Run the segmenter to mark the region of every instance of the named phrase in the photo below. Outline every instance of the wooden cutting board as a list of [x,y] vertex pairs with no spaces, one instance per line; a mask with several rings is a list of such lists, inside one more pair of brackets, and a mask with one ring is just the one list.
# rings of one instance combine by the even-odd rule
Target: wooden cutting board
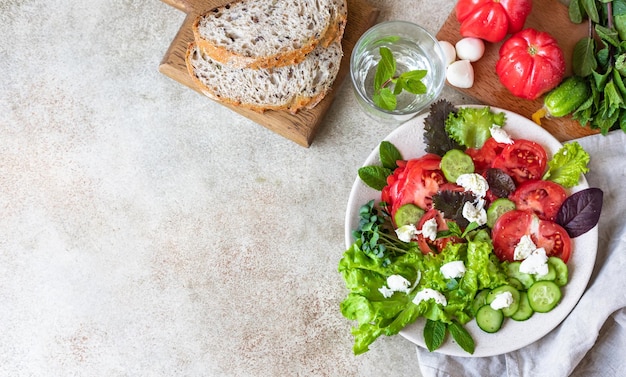
[[[229,105],[225,105],[234,111],[302,146],[306,147],[310,146],[327,110],[330,106],[337,91],[349,72],[349,61],[352,50],[358,39],[368,28],[375,24],[379,11],[364,0],[347,0],[348,6],[348,19],[342,44],[344,54],[337,77],[329,94],[313,109],[300,111],[295,115],[285,111],[268,111],[262,114],[250,110]],[[188,74],[184,59],[188,44],[194,39],[191,26],[198,15],[206,11],[225,4],[232,1],[226,0],[161,0],[164,2],[186,13],[186,18],[166,53],[159,67],[160,72],[200,93]],[[206,114],[207,120],[207,125],[210,125],[211,114]]]
[[[520,114],[529,118],[536,110],[541,108],[543,103],[542,97],[534,101],[524,100],[514,96],[501,84],[495,71],[495,66],[498,59],[498,52],[502,42],[495,44],[487,43],[484,57],[473,64],[475,72],[475,82],[472,88],[466,89],[454,88],[488,105],[503,108]],[[571,74],[571,62],[573,49],[576,42],[587,34],[587,24],[574,24],[569,20],[567,7],[557,0],[534,0],[532,11],[527,20],[525,26],[550,33],[558,42],[564,53],[567,66],[566,76]],[[542,126],[561,142],[596,133],[568,117],[562,118],[543,119]],[[448,41],[454,44],[462,38],[459,33],[460,25],[456,18],[456,14],[453,10],[437,35],[437,39]]]

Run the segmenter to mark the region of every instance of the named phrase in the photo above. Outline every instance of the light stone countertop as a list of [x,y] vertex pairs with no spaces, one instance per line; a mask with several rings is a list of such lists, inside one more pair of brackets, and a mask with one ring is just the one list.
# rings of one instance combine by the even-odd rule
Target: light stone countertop
[[[74,1],[66,0],[0,1],[0,361],[1,376],[420,376],[413,345],[402,337],[379,338],[368,353],[355,357],[352,353],[351,323],[342,317],[338,307],[346,292],[336,266],[344,250],[344,212],[357,169],[391,127],[373,124],[358,108],[348,80],[341,88],[310,149],[298,146],[159,73],[158,66],[185,14],[159,1],[115,0]],[[370,0],[381,9],[381,20],[401,19],[417,22],[436,34],[455,4],[451,1],[401,0]],[[447,87],[442,95],[455,103],[474,103]]]

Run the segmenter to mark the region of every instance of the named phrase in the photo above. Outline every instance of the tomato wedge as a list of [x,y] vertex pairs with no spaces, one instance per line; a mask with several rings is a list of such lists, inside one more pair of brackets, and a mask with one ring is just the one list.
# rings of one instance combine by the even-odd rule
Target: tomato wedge
[[392,175],[387,178],[387,186],[384,187],[381,194],[381,200],[387,203],[391,209],[392,217],[400,206],[408,203],[412,203],[425,210],[429,210],[432,206],[432,196],[438,192],[441,185],[447,182],[440,168],[441,157],[434,154],[427,154],[419,158],[409,160],[399,165]]
[[565,189],[558,184],[551,181],[539,180],[524,181],[524,183],[517,187],[516,191],[509,197],[516,204],[516,208],[522,210],[532,210],[540,219],[545,220],[554,221],[560,208],[567,196]]
[[[417,240],[419,247],[423,254],[427,254],[431,252],[440,253],[448,242],[458,243],[463,241],[459,238],[454,236],[438,238],[434,240],[425,237],[421,234],[417,234]],[[448,229],[447,224],[441,212],[433,208],[432,208],[423,215],[417,225],[417,230],[422,230],[424,223],[429,220],[435,218],[437,223],[437,231],[440,232]]]
[[492,167],[500,169],[512,177],[516,184],[520,184],[526,181],[531,180],[541,179],[545,171],[547,162],[547,155],[545,150],[540,144],[524,139],[516,139],[513,144],[507,144],[499,155],[493,160]]
[[553,256],[561,258],[566,264],[571,255],[571,239],[564,228],[554,222],[548,221],[540,221],[538,232],[535,237],[531,237],[535,243],[537,247],[542,247],[545,249],[548,256]]
[[492,230],[492,239],[494,248],[494,252],[499,259],[503,261],[514,261],[514,256],[515,248],[524,235],[530,235],[532,240],[538,248],[545,248],[547,256],[553,256],[561,258],[564,262],[568,261],[571,255],[571,239],[565,230],[559,225],[551,221],[539,219],[531,210],[515,210],[504,213],[497,221]]
[[477,149],[473,148],[469,148],[465,150],[465,153],[469,155],[472,159],[474,163],[476,172],[481,173],[490,168],[492,164],[495,159],[502,151],[507,145],[503,143],[499,143],[493,138],[488,138],[481,148]]
[[514,210],[505,213],[499,217],[492,229],[492,239],[495,255],[502,261],[514,261],[514,251],[521,238],[525,235],[530,234],[533,218],[532,212],[527,211]]

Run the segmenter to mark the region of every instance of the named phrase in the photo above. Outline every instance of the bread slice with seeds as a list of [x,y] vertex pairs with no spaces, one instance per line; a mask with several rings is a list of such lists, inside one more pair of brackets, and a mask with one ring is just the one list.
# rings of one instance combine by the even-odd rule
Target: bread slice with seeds
[[270,110],[288,110],[293,113],[303,108],[311,108],[321,101],[330,90],[339,70],[341,59],[343,54],[341,44],[336,42],[326,47],[319,46],[306,56],[300,63],[271,69],[236,68],[216,61],[193,41],[189,46],[186,55],[186,62],[189,73],[194,81],[205,95],[220,102],[236,106],[241,106],[259,112]]
[[197,46],[215,61],[235,67],[264,68],[272,68],[299,63],[319,45],[326,47],[333,43],[341,41],[347,20],[347,0],[240,0],[211,10],[199,16],[195,21],[192,27]]

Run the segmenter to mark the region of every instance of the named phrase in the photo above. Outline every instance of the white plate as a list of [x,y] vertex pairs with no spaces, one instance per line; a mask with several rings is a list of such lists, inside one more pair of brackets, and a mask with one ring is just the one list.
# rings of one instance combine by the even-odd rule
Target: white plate
[[[478,357],[491,356],[517,350],[540,339],[561,323],[575,306],[585,290],[594,266],[597,249],[598,234],[596,226],[587,233],[572,240],[572,255],[568,263],[570,282],[564,287],[562,300],[556,308],[546,314],[536,313],[528,320],[520,323],[506,318],[501,330],[494,334],[486,333],[479,329],[474,320],[466,325],[466,329],[471,333],[476,345],[474,354],[470,355],[464,351],[448,336],[446,341],[436,352],[449,355]],[[522,138],[535,141],[544,146],[550,157],[563,145],[549,133],[528,119],[509,111],[493,107],[492,111],[506,113],[506,122],[504,129],[514,138]],[[416,158],[425,154],[425,144],[423,140],[423,129],[424,119],[429,114],[424,114],[400,126],[385,138],[398,148],[404,159]],[[372,199],[380,201],[380,192],[367,187],[357,176],[349,197],[345,223],[345,240],[347,249],[353,243],[352,230],[358,227],[358,208]],[[425,320],[421,317],[413,324],[408,326],[399,333],[405,338],[425,348],[422,332]],[[377,145],[362,166],[380,165]],[[569,190],[570,194],[589,187],[586,179],[582,176],[579,185]]]

